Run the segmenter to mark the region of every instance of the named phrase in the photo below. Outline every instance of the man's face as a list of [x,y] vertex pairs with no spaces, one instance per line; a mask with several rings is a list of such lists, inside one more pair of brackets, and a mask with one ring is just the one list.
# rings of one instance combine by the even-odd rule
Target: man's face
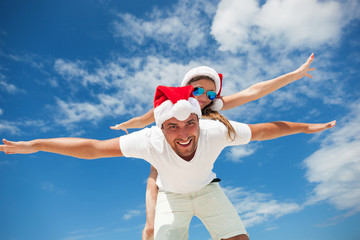
[[183,121],[180,121],[175,118],[174,117],[164,122],[162,126],[162,130],[167,141],[175,152],[182,158],[187,161],[191,160],[195,154],[197,146],[200,131],[198,118],[196,114],[192,113],[189,118]]

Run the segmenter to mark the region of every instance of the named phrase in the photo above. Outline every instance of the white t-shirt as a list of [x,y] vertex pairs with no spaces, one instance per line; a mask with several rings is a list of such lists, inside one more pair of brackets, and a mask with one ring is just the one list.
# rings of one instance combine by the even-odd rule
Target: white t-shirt
[[227,128],[221,122],[212,120],[206,120],[200,119],[200,132],[197,149],[195,155],[191,161],[186,161],[177,155],[166,141],[161,129],[155,126],[141,130],[125,136],[121,136],[119,141],[121,150],[124,156],[144,159],[156,168],[158,172],[157,184],[160,190],[183,194],[198,191],[211,182],[216,176],[212,170],[214,163],[221,152],[227,146],[247,144],[251,139],[251,131],[248,125],[241,123],[230,121],[236,132],[237,136],[233,142],[228,137]]

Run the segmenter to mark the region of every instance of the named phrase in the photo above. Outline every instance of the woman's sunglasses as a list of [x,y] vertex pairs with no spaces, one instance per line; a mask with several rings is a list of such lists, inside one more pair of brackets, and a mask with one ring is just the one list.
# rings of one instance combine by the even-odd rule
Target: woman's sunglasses
[[[205,91],[202,87],[195,87],[193,92],[194,96],[198,96],[202,95]],[[217,92],[211,91],[207,91],[206,94],[208,98],[208,99],[213,100],[215,99],[217,94],[215,93]]]

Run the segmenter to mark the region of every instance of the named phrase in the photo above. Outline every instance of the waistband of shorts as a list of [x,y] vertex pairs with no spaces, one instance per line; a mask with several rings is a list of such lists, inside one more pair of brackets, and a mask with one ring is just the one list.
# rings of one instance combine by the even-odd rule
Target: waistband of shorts
[[219,182],[222,180],[218,178],[214,178],[210,183],[214,183]]

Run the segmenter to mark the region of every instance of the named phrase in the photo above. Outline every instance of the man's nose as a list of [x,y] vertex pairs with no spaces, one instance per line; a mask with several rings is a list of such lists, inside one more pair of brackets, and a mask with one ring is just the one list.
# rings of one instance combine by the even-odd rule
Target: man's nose
[[189,135],[187,129],[185,127],[181,127],[179,130],[178,135],[178,137],[182,139],[183,140],[187,140],[187,139]]

